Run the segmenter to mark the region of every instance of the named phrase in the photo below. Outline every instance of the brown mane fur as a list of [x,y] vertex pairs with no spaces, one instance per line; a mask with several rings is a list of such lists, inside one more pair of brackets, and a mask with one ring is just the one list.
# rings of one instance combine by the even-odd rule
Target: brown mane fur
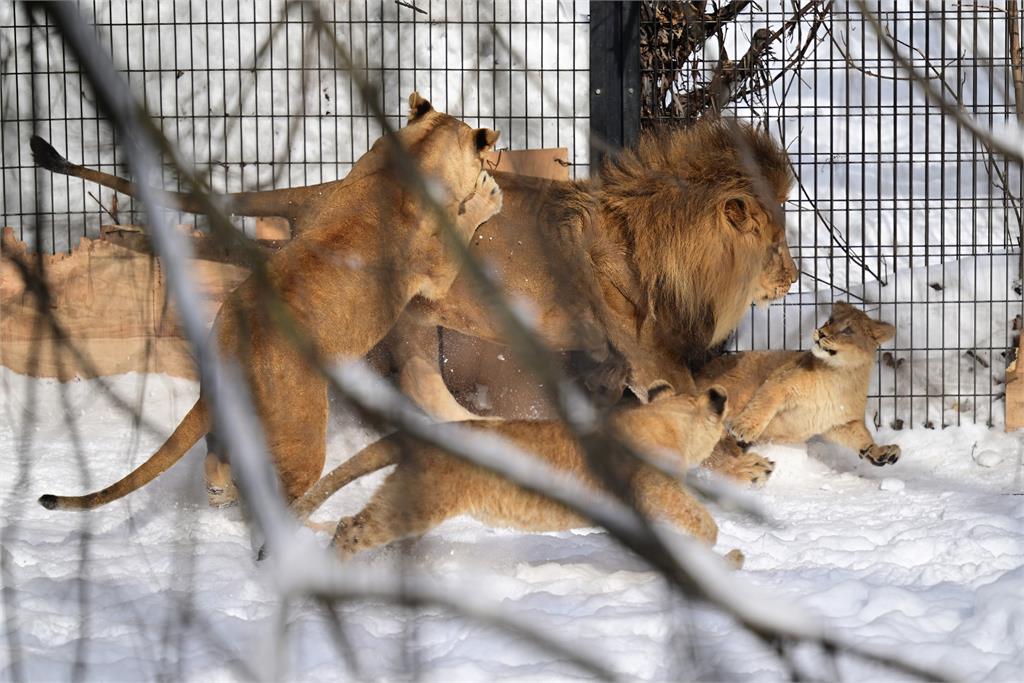
[[[786,153],[767,133],[728,120],[700,124],[687,129],[666,129],[644,133],[637,146],[606,162],[596,180],[572,182],[556,189],[562,212],[557,220],[579,235],[593,226],[601,231],[604,239],[592,239],[590,249],[594,266],[637,306],[635,324],[638,331],[649,317],[663,339],[678,347],[686,340],[681,359],[686,363],[701,357],[707,349],[724,341],[750,306],[765,261],[764,244],[785,240],[784,225],[778,206],[786,197],[794,180]],[[766,208],[764,225],[733,240],[714,238],[730,228],[722,222],[723,204],[732,197],[750,198]],[[627,255],[629,270],[636,279],[632,287],[622,281],[622,275],[610,273],[615,251]]]

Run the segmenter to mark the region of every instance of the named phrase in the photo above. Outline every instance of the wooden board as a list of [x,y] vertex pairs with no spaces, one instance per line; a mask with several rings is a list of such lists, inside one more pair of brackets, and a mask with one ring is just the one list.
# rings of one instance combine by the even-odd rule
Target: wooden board
[[1016,360],[1007,369],[1006,373],[1005,396],[1006,407],[1005,420],[1005,430],[1009,432],[1024,428],[1024,334],[1020,334]]
[[488,154],[487,166],[491,170],[507,172],[523,175],[558,180],[568,180],[570,164],[568,160],[568,148],[547,148],[535,150],[503,150],[493,151]]
[[[144,251],[132,249],[108,240],[83,238],[70,254],[43,255],[42,269],[50,294],[49,310],[80,356],[85,355],[86,363],[70,351],[44,317],[39,315],[38,298],[26,289],[22,268],[38,278],[39,262],[9,228],[4,228],[0,240],[0,363],[20,373],[66,380],[129,372],[162,372],[181,377],[196,376],[189,345],[181,334],[174,308],[167,299],[164,275],[160,262]],[[234,264],[198,259],[192,263],[197,282],[208,297],[207,319],[211,324],[221,301],[249,272]],[[193,235],[196,245],[207,238]]]

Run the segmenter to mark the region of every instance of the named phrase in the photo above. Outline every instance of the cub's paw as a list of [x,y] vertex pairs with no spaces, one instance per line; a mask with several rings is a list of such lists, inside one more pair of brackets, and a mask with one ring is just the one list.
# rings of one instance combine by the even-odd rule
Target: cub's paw
[[740,483],[747,484],[757,487],[765,484],[774,471],[775,462],[764,457],[754,452],[747,452],[729,459],[725,466],[718,470],[720,474],[733,479]]
[[730,420],[727,428],[729,433],[742,445],[748,445],[755,442],[764,430],[765,426],[748,414],[744,412],[736,416]]
[[873,444],[860,451],[859,455],[861,459],[866,459],[874,465],[879,466],[883,466],[887,464],[893,464],[897,462],[901,454],[901,450],[899,446],[894,444],[888,445],[881,445]]
[[736,570],[742,569],[745,559],[744,554],[738,549],[733,549],[726,553],[723,557],[729,567]]

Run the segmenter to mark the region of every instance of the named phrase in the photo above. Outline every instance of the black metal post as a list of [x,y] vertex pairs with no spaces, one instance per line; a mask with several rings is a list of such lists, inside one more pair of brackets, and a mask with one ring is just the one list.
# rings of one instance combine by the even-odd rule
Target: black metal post
[[592,171],[598,169],[603,156],[635,143],[639,134],[640,112],[640,55],[639,46],[640,2],[596,1],[591,3],[590,27],[590,164]]

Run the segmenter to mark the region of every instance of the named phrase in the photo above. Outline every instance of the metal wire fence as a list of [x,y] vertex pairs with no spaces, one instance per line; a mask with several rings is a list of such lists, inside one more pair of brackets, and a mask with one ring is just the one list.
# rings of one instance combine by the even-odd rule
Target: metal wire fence
[[[763,2],[761,8],[734,1],[693,14],[702,3],[645,3],[641,14],[642,126],[688,122],[699,101],[733,70],[750,69],[726,111],[761,123],[780,138],[789,151],[798,183],[787,206],[791,245],[803,273],[796,291],[768,311],[755,313],[736,339],[737,348],[806,348],[815,322],[827,317],[827,303],[840,298],[858,302],[899,328],[895,341],[887,345],[871,388],[876,424],[893,427],[1002,422],[1003,382],[1020,304],[1021,170],[948,118],[888,51],[887,43],[910,61],[920,78],[940,90],[944,98],[997,135],[1005,135],[1020,115],[1013,94],[1013,72],[1020,69],[1020,54],[1011,52],[1011,29],[1021,21],[1010,16],[1008,4],[920,3],[870,3],[884,31],[881,39],[863,13],[833,2]],[[692,47],[688,42],[693,26],[709,17],[718,22],[707,41]],[[766,51],[758,43],[777,36]]]
[[[359,79],[375,88],[377,102],[395,127],[404,120],[407,95],[416,88],[438,107],[474,125],[502,130],[501,146],[516,149],[562,146],[572,150],[572,172],[586,174],[588,147],[588,24],[585,5],[524,0],[442,2],[367,0],[323,5],[329,30],[346,49],[355,71],[352,75],[322,31],[315,30],[311,6],[279,0],[203,1],[141,4],[120,0],[93,0],[80,6],[128,80],[166,134],[218,191],[230,192],[316,183],[341,178],[382,131],[359,92]],[[16,227],[22,236],[37,232],[50,252],[68,249],[83,235],[96,235],[102,223],[142,220],[132,205],[112,211],[113,194],[68,179],[36,174],[27,144],[33,131],[48,138],[71,160],[109,172],[123,172],[113,136],[83,85],[81,73],[42,14],[34,18],[19,2],[0,5],[0,91],[3,224]],[[170,173],[163,180],[170,189],[178,186]]]
[[[900,331],[882,358],[871,389],[876,424],[889,427],[1002,422],[1002,379],[1020,306],[1021,171],[949,119],[898,66],[885,44],[892,44],[943,96],[1000,136],[1019,115],[1011,87],[1019,59],[1009,47],[1013,20],[1004,5],[880,3],[875,10],[885,32],[881,41],[860,12],[822,0],[802,4],[761,2],[639,4],[640,82],[642,127],[688,121],[693,92],[711,87],[722,66],[751,68],[726,110],[767,126],[788,147],[799,182],[787,207],[792,249],[804,273],[797,289],[781,303],[753,314],[736,339],[736,348],[800,348],[832,300],[849,298],[897,325]],[[314,28],[308,6],[275,0],[161,3],[92,0],[81,5],[134,89],[168,136],[218,191],[251,190],[319,182],[341,177],[381,131],[337,54]],[[587,175],[590,137],[590,6],[587,2],[364,0],[325,5],[331,30],[348,49],[358,77],[374,85],[380,107],[399,124],[408,92],[418,88],[439,107],[475,125],[500,129],[509,149],[567,146],[573,176]],[[114,139],[54,30],[17,3],[0,4],[0,149],[2,221],[50,252],[65,250],[106,223],[142,220],[130,203],[117,206],[111,192],[34,170],[26,142],[33,131],[47,137],[72,160],[106,171],[124,173]],[[706,39],[679,52],[693,7],[717,18]],[[773,37],[753,62],[744,62],[756,40]],[[163,182],[172,189],[178,182],[168,170]]]

